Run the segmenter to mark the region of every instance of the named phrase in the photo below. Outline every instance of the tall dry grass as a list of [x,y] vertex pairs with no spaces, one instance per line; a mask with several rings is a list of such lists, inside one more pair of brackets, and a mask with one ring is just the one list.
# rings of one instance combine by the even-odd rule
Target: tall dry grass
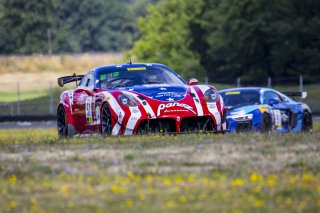
[[45,72],[58,72],[62,73],[77,72],[84,72],[89,70],[95,67],[114,64],[121,63],[123,56],[121,53],[88,53],[84,54],[77,54],[51,55],[53,56],[45,55],[19,56],[6,56],[0,57],[0,74],[9,73],[30,73],[34,72],[38,73]]
[[0,57],[0,72],[1,76],[0,81],[0,91],[6,92],[15,90],[17,86],[16,86],[19,81],[23,91],[24,90],[29,90],[48,89],[48,82],[54,82],[55,84],[57,78],[64,75],[70,75],[74,73],[83,74],[96,67],[121,63],[123,63],[123,55],[120,53],[91,53],[89,54],[79,54],[51,55],[53,56],[45,55],[19,56],[4,56]]

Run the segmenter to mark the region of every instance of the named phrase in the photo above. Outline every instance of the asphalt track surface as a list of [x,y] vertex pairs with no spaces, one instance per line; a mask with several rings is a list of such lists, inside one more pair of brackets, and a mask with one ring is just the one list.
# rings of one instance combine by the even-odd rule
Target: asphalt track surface
[[57,126],[57,125],[56,121],[51,121],[33,122],[27,122],[23,121],[25,122],[4,122],[0,123],[0,129],[41,129],[56,128]]
[[[0,122],[0,129],[44,129],[53,128],[57,128],[57,124],[56,121],[44,121],[40,122]],[[320,122],[320,116],[315,116],[317,117],[313,117],[313,121],[316,122]]]

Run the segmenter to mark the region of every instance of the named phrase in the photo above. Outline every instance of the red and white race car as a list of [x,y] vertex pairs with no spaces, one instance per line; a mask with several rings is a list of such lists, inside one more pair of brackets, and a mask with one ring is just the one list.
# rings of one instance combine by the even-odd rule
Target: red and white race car
[[198,81],[195,79],[190,79],[187,83],[176,73],[167,67],[161,64],[145,64],[139,63],[131,64],[127,64],[107,66],[96,68],[90,71],[85,75],[81,75],[65,76],[58,79],[59,86],[75,81],[80,82],[74,90],[69,90],[65,91],[61,94],[60,101],[57,111],[57,125],[59,137],[70,137],[77,134],[100,133],[104,135],[126,135],[152,133],[208,132],[216,132],[225,131],[226,127],[224,102],[214,86],[202,85],[197,85]]

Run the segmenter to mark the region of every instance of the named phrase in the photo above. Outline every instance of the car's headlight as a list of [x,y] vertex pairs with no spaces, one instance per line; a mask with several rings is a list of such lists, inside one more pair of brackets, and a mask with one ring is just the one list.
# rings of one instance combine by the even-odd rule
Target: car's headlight
[[218,94],[217,90],[213,89],[211,89],[207,90],[204,94],[204,100],[207,102],[212,103],[210,102],[215,102],[217,101],[219,97],[219,92]]
[[129,107],[135,107],[137,106],[137,102],[136,101],[131,95],[125,94],[120,94],[118,97],[118,101],[122,104]]
[[233,115],[227,116],[227,120],[229,118],[231,118],[237,121],[247,121],[252,120],[253,116],[252,114],[239,114],[241,115],[237,114],[239,115]]

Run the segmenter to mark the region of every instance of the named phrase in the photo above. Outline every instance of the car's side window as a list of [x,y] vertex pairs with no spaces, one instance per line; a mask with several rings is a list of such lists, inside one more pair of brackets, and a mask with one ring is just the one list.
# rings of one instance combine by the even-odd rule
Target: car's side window
[[86,83],[86,88],[90,89],[88,90],[93,90],[94,88],[94,78],[92,74],[89,74],[88,77],[88,81]]
[[82,79],[79,85],[79,86],[84,87],[86,87],[86,84],[88,79],[88,75],[85,75]]
[[282,99],[279,95],[274,92],[270,91],[266,91],[263,96],[263,104],[268,104],[270,100],[270,99],[274,99],[279,100],[280,103],[282,100]]
[[94,88],[94,78],[92,74],[93,73],[88,73],[90,74],[85,75],[81,81],[79,86],[81,86],[87,88],[89,90],[95,89]]

